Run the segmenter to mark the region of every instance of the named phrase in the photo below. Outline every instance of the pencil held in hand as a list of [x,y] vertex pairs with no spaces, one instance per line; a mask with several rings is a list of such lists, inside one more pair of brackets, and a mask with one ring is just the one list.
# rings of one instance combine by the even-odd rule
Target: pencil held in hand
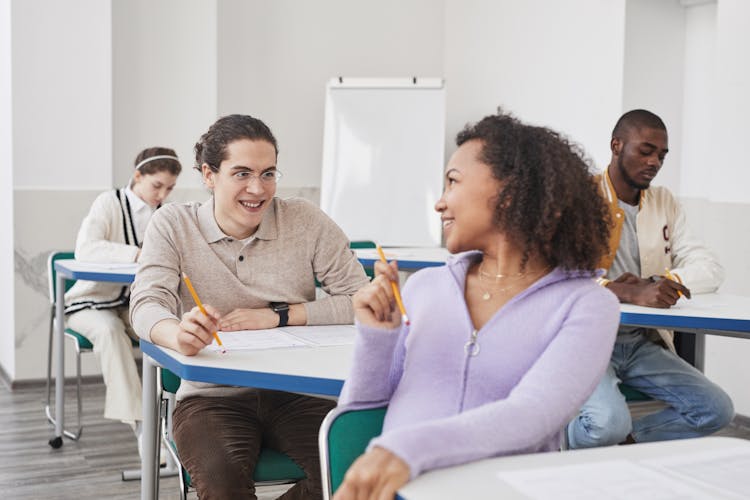
[[[400,293],[399,287],[394,281],[390,281],[391,285],[397,305],[400,311],[402,316],[402,320],[406,325],[410,325],[410,321],[407,315]],[[381,261],[386,264],[388,263],[386,259],[385,255],[382,249],[379,245],[375,246]]]
[[[670,268],[665,268],[665,277],[668,279],[677,283],[680,283],[680,281],[676,279],[669,269]],[[678,296],[680,297],[684,296],[682,292],[678,290]]]
[[[198,296],[190,280],[187,275],[183,271],[182,276],[184,281],[193,299],[200,310],[204,315],[204,316],[208,317],[208,314]],[[212,331],[212,336],[216,341],[219,346],[222,347],[222,353],[225,353],[226,351],[216,331]]]

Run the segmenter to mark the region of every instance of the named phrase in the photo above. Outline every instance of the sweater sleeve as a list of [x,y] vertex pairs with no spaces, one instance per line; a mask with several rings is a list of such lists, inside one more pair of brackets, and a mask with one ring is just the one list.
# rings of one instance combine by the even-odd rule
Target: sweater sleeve
[[164,319],[178,319],[180,300],[178,294],[180,278],[180,257],[175,236],[166,217],[168,210],[163,208],[155,213],[150,222],[146,231],[137,274],[131,289],[130,310],[130,317],[133,328],[140,337],[150,341],[150,333],[153,326]]
[[349,240],[341,229],[326,215],[318,209],[314,208],[319,214],[319,231],[315,241],[315,247],[313,257],[313,267],[315,275],[328,296],[305,304],[308,325],[335,324],[350,324],[353,320],[352,295],[369,282],[362,266],[349,246]]
[[355,342],[352,369],[346,380],[337,406],[358,408],[376,405],[383,405],[388,403],[401,377],[403,369],[404,345],[408,327],[404,326],[391,330],[385,330],[370,327],[357,323],[358,334]]
[[593,391],[605,370],[611,355],[619,319],[619,305],[615,296],[604,289],[589,289],[574,304],[556,336],[505,399],[491,402],[452,416],[415,424],[395,429],[371,441],[370,446],[380,446],[389,450],[401,458],[409,465],[412,478],[428,470],[455,465],[489,457],[535,451],[565,426]]
[[685,286],[689,288],[692,293],[708,293],[716,291],[723,281],[725,273],[715,254],[699,240],[693,236],[689,228],[683,207],[674,199],[675,210],[672,240],[672,267],[671,272],[679,278]]
[[119,221],[122,216],[114,192],[109,191],[99,195],[93,203],[88,214],[83,220],[77,236],[75,252],[76,259],[91,262],[126,263],[135,261],[139,250],[137,246],[124,244],[117,240],[122,240],[122,235],[115,234],[116,228],[120,227]]

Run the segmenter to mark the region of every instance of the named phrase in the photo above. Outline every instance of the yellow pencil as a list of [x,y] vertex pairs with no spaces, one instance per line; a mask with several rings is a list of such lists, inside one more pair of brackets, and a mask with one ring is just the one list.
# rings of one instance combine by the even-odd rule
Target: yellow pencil
[[[402,316],[402,320],[406,325],[410,324],[404,305],[402,301],[399,289],[397,285],[394,281],[390,281],[395,299]],[[382,249],[379,245],[376,245],[376,249],[382,262],[388,264],[384,253]]]
[[[202,313],[207,317],[209,316],[198,296],[190,280],[187,275],[183,271],[182,276],[186,284],[188,289],[196,304]],[[222,352],[225,352],[223,345],[216,331],[212,331],[212,335],[216,341],[219,346],[222,347]]]
[[[671,272],[669,268],[665,268],[665,276],[670,280],[675,282],[680,283],[680,281],[676,279],[672,273]],[[682,292],[678,290],[678,296],[680,297],[684,296]]]

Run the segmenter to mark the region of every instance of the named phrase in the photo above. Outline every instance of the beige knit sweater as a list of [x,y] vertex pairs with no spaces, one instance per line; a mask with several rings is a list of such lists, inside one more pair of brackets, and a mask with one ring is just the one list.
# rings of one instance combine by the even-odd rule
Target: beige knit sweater
[[[213,216],[213,197],[204,203],[169,204],[155,213],[146,232],[135,281],[131,293],[131,322],[139,337],[149,340],[152,327],[159,321],[169,318],[177,319],[195,304],[180,278],[183,271],[189,276],[201,300],[225,314],[237,308],[264,308],[274,301],[305,304],[308,324],[344,324],[353,322],[351,296],[368,282],[364,270],[349,247],[346,235],[327,215],[310,203],[299,199],[282,200],[274,197],[253,239],[243,242],[227,236],[221,231]],[[246,389],[183,381],[178,394],[178,400],[193,395],[217,396],[235,394]],[[315,277],[330,296],[315,300]]]

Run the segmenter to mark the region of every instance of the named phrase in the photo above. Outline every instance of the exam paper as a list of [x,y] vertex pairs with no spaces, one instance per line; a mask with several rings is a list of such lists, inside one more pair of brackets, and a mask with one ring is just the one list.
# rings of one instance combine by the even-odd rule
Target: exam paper
[[[353,325],[327,325],[323,326],[288,327],[259,330],[246,330],[227,332],[217,332],[226,350],[252,350],[312,346],[322,346],[345,345],[353,343],[356,330]],[[222,350],[215,341],[206,348],[217,352]]]
[[736,495],[729,498],[750,498],[750,453],[745,449],[722,450],[691,453],[677,457],[670,457],[648,460],[640,463],[658,469],[664,470],[681,477],[686,481],[708,484],[720,491],[729,495]]
[[685,484],[682,480],[628,460],[610,460],[593,463],[547,467],[497,472],[498,477],[521,493],[535,500],[600,500],[605,498],[609,500],[703,500],[725,498],[734,498],[711,493],[704,489],[699,490],[690,484]]

